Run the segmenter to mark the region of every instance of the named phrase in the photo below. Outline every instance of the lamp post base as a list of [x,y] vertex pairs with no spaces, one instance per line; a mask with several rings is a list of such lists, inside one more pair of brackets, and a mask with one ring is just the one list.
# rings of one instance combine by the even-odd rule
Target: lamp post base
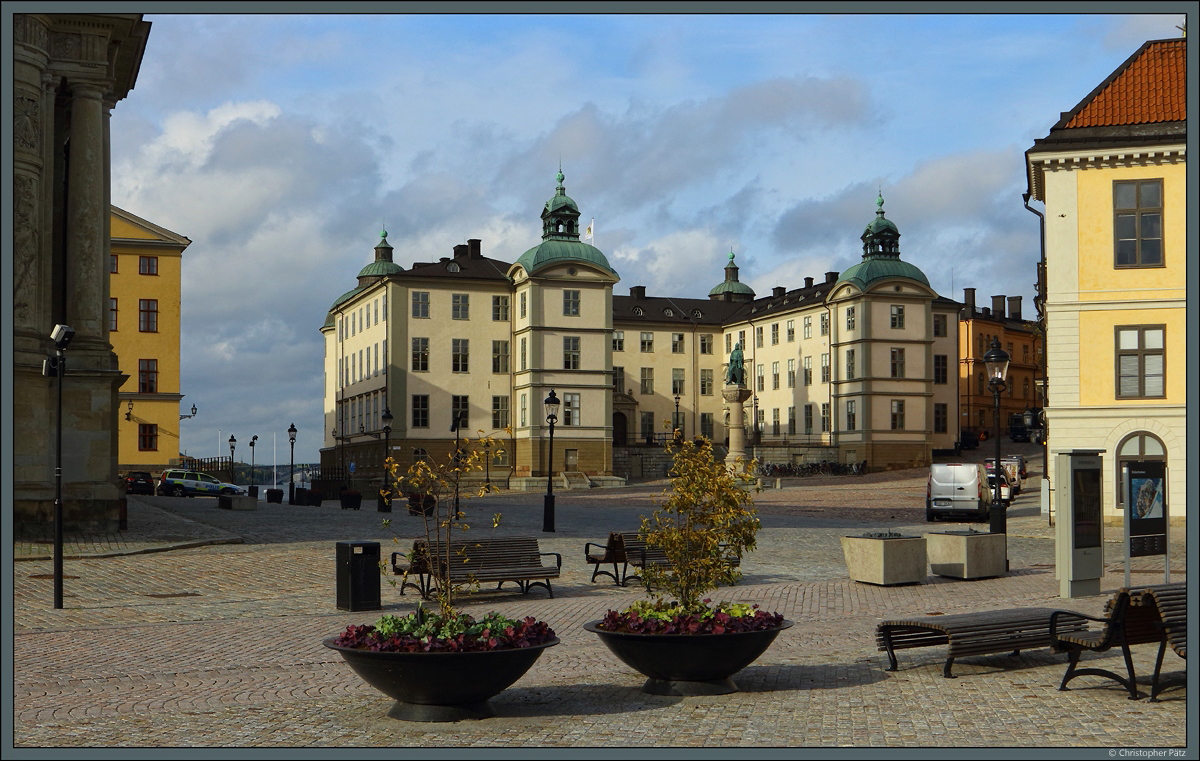
[[552,495],[545,495],[544,501],[543,532],[555,532],[555,497]]

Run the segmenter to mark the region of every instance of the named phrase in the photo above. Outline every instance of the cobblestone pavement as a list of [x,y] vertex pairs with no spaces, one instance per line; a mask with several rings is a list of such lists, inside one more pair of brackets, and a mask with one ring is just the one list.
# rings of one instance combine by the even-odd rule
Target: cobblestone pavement
[[[899,652],[899,672],[886,672],[887,656],[874,648],[874,627],[882,618],[1030,606],[1061,607],[1098,615],[1109,592],[1124,583],[1124,561],[1114,528],[1106,538],[1107,573],[1100,596],[1061,600],[1055,576],[1053,530],[1038,513],[1035,479],[1009,512],[1010,574],[996,579],[961,581],[931,576],[920,586],[878,587],[849,581],[837,538],[887,528],[914,534],[943,529],[923,522],[924,470],[861,477],[793,480],[755,495],[763,525],[757,547],[743,562],[744,581],[713,596],[759,604],[796,622],[755,663],[735,676],[741,692],[717,697],[658,697],[641,693],[642,677],[620,663],[581,625],[639,597],[639,590],[591,581],[582,546],[615,530],[634,530],[665,484],[558,494],[555,534],[542,534],[542,496],[502,493],[468,503],[486,534],[494,512],[504,513],[499,533],[538,535],[543,550],[563,553],[563,571],[551,600],[542,592],[480,592],[465,607],[478,614],[490,609],[546,620],[561,637],[521,680],[492,700],[496,718],[447,724],[399,722],[386,717],[391,701],[362,682],[322,640],[351,624],[373,621],[379,613],[336,609],[334,543],[342,539],[381,541],[384,553],[410,546],[422,519],[398,512],[264,504],[253,512],[219,510],[214,499],[129,498],[129,530],[115,537],[68,537],[64,566],[64,610],[54,610],[49,545],[25,540],[13,546],[13,740],[17,758],[44,747],[532,747],[924,747],[931,756],[967,747],[1183,748],[1194,759],[1196,728],[1186,721],[1186,689],[1171,690],[1160,703],[1130,701],[1113,681],[1086,676],[1059,693],[1066,657],[1045,650],[958,660],[953,681],[942,678],[943,647]],[[1133,647],[1139,682],[1147,690],[1157,648]],[[1162,581],[1162,558],[1135,560],[1134,582]],[[409,612],[416,599],[385,585],[382,612]],[[1186,574],[1185,532],[1176,530],[1172,543],[1172,579]],[[1111,652],[1084,659],[1090,664],[1120,671],[1121,656]],[[1168,652],[1164,671],[1181,672],[1186,663]]]

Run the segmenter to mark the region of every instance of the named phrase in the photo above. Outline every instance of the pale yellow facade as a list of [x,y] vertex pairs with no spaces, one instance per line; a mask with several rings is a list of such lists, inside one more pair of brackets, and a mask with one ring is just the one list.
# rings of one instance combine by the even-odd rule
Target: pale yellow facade
[[118,392],[119,471],[140,470],[161,471],[179,456],[180,426],[187,422],[180,418],[181,387],[180,368],[181,296],[182,253],[192,241],[114,206],[110,217],[109,308],[109,338],[124,378]]

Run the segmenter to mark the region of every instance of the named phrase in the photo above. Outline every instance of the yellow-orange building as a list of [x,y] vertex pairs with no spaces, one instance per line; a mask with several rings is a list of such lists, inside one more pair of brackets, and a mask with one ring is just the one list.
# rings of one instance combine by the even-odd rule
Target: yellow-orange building
[[995,432],[995,395],[987,384],[984,357],[996,337],[1010,358],[1006,390],[1000,394],[1000,423],[1002,435],[1007,436],[1010,417],[1042,406],[1041,366],[1043,346],[1037,323],[1023,319],[1021,296],[993,295],[990,307],[976,305],[975,288],[965,288],[964,305],[960,316],[961,328],[959,336],[959,384],[961,428],[975,435],[987,431],[992,436]]
[[[1107,521],[1119,523],[1124,506],[1119,487],[1128,462],[1155,461],[1166,464],[1168,506],[1173,520],[1184,517],[1187,503],[1186,366],[1187,203],[1186,198],[1186,38],[1149,41],[1063,117],[1026,154],[1030,197],[1045,202],[1047,381],[1046,415],[1049,453],[1074,449],[1103,449],[1103,509]],[[1051,456],[1046,464],[1053,485],[1055,462]]]
[[139,470],[160,471],[179,455],[180,355],[181,285],[182,254],[191,240],[113,206],[110,220],[109,301],[108,318],[109,338],[125,379],[118,392],[119,471]]

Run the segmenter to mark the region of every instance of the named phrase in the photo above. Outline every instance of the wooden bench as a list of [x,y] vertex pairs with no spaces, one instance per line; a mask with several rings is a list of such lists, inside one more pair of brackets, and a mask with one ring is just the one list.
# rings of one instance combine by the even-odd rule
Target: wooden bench
[[955,678],[951,672],[953,663],[958,657],[1011,652],[1015,657],[1021,650],[1052,646],[1051,627],[1053,614],[1062,613],[1060,625],[1063,631],[1081,629],[1087,627],[1081,616],[1072,623],[1068,613],[1049,608],[1022,608],[882,621],[876,628],[877,649],[887,652],[890,663],[888,671],[897,671],[895,650],[948,644],[948,652],[943,671],[944,678]]
[[[478,540],[457,540],[450,542],[448,569],[446,546],[443,542],[428,543],[422,539],[415,540],[410,560],[404,553],[393,552],[391,558],[394,573],[405,577],[400,587],[401,595],[409,587],[416,589],[427,600],[435,589],[436,581],[430,569],[440,566],[447,570],[450,584],[466,584],[496,582],[499,590],[505,582],[515,582],[522,593],[528,593],[533,586],[543,586],[553,598],[550,580],[559,577],[562,563],[560,553],[540,552],[537,537],[509,537]],[[555,565],[543,565],[542,556],[553,556],[556,560]],[[417,582],[409,580],[415,575]]]
[[[1088,675],[1104,676],[1119,682],[1129,693],[1129,699],[1139,699],[1139,695],[1130,649],[1131,645],[1153,643],[1160,644],[1159,658],[1163,655],[1167,640],[1164,624],[1159,612],[1156,587],[1119,588],[1106,603],[1103,617],[1083,616],[1086,620],[1103,624],[1102,628],[1067,631],[1060,631],[1057,625],[1058,617],[1069,615],[1078,618],[1079,614],[1056,613],[1052,618],[1051,632],[1055,648],[1069,654],[1069,664],[1059,689],[1068,690],[1067,684],[1076,677]],[[1102,668],[1077,668],[1082,651],[1103,652],[1115,646],[1121,647],[1126,669],[1126,677]],[[1169,589],[1161,589],[1164,604],[1171,604],[1174,617],[1171,629],[1182,632],[1186,627],[1186,602],[1174,603]],[[1183,617],[1183,626],[1177,628],[1178,616]],[[1167,588],[1184,587],[1180,585],[1162,585]],[[1157,685],[1158,668],[1156,668],[1155,685]],[[1152,685],[1152,696],[1156,694]]]
[[1164,682],[1160,680],[1162,662],[1168,645],[1178,655],[1186,660],[1187,617],[1187,592],[1185,583],[1172,583],[1136,589],[1130,596],[1130,605],[1135,606],[1153,606],[1157,609],[1159,618],[1158,623],[1162,636],[1152,680],[1150,702],[1158,702],[1157,696],[1167,687],[1186,683],[1186,673],[1170,678]]
[[[669,561],[662,549],[648,545],[636,532],[611,532],[605,544],[591,542],[585,543],[585,561],[594,566],[591,582],[601,575],[610,577],[620,586],[625,586],[629,580],[642,578],[640,574],[629,574],[629,566],[639,569],[644,569],[650,565],[669,565]],[[726,556],[732,567],[740,567],[740,558],[731,553]],[[600,567],[609,564],[614,568],[611,572]],[[599,552],[593,551],[594,546]]]

